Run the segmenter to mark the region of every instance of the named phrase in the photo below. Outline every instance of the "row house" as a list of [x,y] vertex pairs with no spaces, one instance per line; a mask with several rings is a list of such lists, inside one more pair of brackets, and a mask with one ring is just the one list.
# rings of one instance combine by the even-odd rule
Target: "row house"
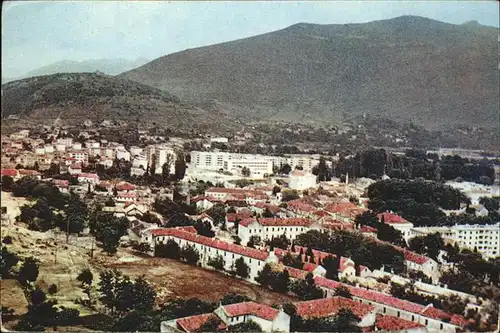
[[27,177],[31,177],[36,179],[41,180],[41,173],[35,170],[21,169],[19,170],[19,174],[20,178]]
[[328,212],[335,218],[344,222],[350,222],[354,221],[355,217],[361,214],[367,210],[367,209],[358,206],[350,202],[345,202],[341,203],[333,203],[329,204],[324,207],[324,211]]
[[307,320],[314,319],[334,319],[341,309],[348,309],[360,319],[359,323],[356,325],[364,331],[369,331],[375,326],[376,318],[376,312],[375,307],[367,304],[363,304],[347,298],[336,296],[337,297],[326,298],[292,303],[296,310],[296,314],[303,319]]
[[399,318],[387,315],[377,314],[375,324],[373,330],[374,331],[394,332],[395,331],[404,331],[408,333],[424,333],[428,332],[425,326],[419,323],[414,322]]
[[257,219],[253,218],[249,218],[240,222],[238,229],[238,236],[243,242],[247,243],[251,236],[259,236],[263,241],[284,235],[289,239],[294,240],[297,236],[310,230],[321,230],[322,228],[318,222],[305,218],[261,218]]
[[22,140],[28,138],[30,133],[30,130],[25,129],[27,130],[22,130],[18,132],[10,134],[10,139],[17,140]]
[[218,325],[217,329],[220,331],[231,331],[231,326],[251,321],[256,323],[262,328],[263,332],[289,332],[290,326],[290,316],[285,313],[282,309],[276,309],[267,305],[260,304],[253,302],[245,302],[226,305],[221,305],[211,313],[203,314],[181,318],[161,322],[160,332],[198,332],[203,325],[209,321],[215,321]]
[[463,331],[463,327],[467,324],[467,320],[462,316],[445,312],[435,308],[430,304],[425,306],[396,298],[390,295],[375,291],[349,285],[317,276],[314,280],[317,286],[323,289],[328,297],[334,296],[336,289],[342,286],[348,289],[352,296],[353,300],[357,301],[361,304],[367,304],[375,307],[378,313],[395,317],[423,325],[432,331],[438,331],[448,333],[455,333]]
[[200,196],[198,196],[193,198],[190,201],[195,203],[198,211],[204,211],[212,208],[215,204],[216,203],[221,201],[212,197]]
[[[303,270],[307,272],[313,272],[318,266],[321,267],[320,263],[326,258],[330,256],[335,258],[337,256],[335,254],[314,250],[313,249],[314,258],[313,262],[309,262],[306,253],[306,248],[298,246],[293,246],[295,247],[294,252],[286,250],[279,249],[275,249],[275,254],[280,260],[288,253],[295,257],[301,255],[301,259],[304,264]],[[341,257],[338,269],[338,275],[339,279],[351,277],[356,275],[356,270],[354,261],[351,258]],[[369,275],[370,271],[367,267],[360,265],[359,270],[359,275],[363,277]],[[324,274],[320,274],[316,273],[315,276],[324,276]]]
[[145,233],[143,241],[151,243],[152,248],[159,243],[165,243],[169,240],[175,241],[181,248],[187,245],[193,246],[198,252],[200,256],[199,263],[202,267],[210,269],[213,268],[207,264],[209,260],[221,256],[224,261],[224,266],[225,270],[232,270],[237,259],[242,258],[247,266],[250,268],[248,280],[252,282],[257,276],[259,271],[263,268],[266,263],[277,263],[278,259],[272,251],[268,252],[229,243],[219,240],[199,235],[195,233],[189,232],[176,228],[170,228],[166,229],[156,229],[151,231],[151,236]]

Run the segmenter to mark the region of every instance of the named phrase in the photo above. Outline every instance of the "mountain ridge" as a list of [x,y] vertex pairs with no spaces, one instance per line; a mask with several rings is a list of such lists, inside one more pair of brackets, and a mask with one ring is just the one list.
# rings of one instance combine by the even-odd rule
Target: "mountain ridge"
[[172,92],[183,100],[195,103],[213,100],[231,104],[264,119],[269,113],[281,118],[309,118],[313,121],[336,121],[352,114],[372,113],[404,121],[412,120],[428,127],[467,124],[492,126],[498,109],[498,79],[496,46],[498,29],[485,26],[456,25],[415,16],[403,16],[397,18],[364,23],[323,25],[300,23],[273,32],[209,46],[190,49],[163,56],[119,76]]

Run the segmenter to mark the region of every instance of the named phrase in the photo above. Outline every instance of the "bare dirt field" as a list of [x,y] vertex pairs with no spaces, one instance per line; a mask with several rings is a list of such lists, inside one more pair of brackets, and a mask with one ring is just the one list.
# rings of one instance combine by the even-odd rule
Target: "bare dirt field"
[[208,301],[216,301],[228,293],[232,292],[248,296],[257,302],[270,305],[288,302],[297,300],[296,298],[273,292],[245,281],[228,276],[218,272],[182,263],[174,260],[168,259],[149,258],[129,263],[120,263],[108,265],[109,268],[116,268],[130,276],[136,276],[145,275],[148,281],[154,284],[156,289],[159,294],[159,300],[165,301],[174,297],[187,298],[195,297]]

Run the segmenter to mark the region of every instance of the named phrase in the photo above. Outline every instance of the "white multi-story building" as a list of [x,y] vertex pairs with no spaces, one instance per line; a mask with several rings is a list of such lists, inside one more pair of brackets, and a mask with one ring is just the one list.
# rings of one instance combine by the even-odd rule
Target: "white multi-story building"
[[294,240],[297,236],[310,230],[321,230],[322,228],[319,223],[306,218],[264,218],[256,219],[251,217],[240,222],[238,228],[238,236],[244,245],[249,241],[251,236],[259,236],[263,240],[268,240],[274,237],[278,237],[284,234],[289,240]]
[[253,282],[266,263],[277,263],[278,259],[275,255],[273,251],[268,252],[233,244],[196,234],[195,228],[192,232],[186,230],[186,228],[169,228],[167,229],[154,229],[142,235],[142,241],[150,243],[151,247],[154,248],[156,244],[165,243],[169,240],[173,240],[182,248],[186,246],[192,246],[199,254],[199,263],[202,267],[211,268],[208,264],[209,260],[221,256],[224,262],[224,269],[228,271],[234,269],[234,264],[239,258],[243,258],[244,262],[249,268],[249,275],[248,280]]
[[80,150],[72,150],[68,152],[68,156],[71,158],[74,158],[76,162],[83,164],[81,165],[85,165],[88,163],[88,159],[89,155],[86,151]]
[[210,138],[210,143],[228,143],[228,138],[224,137],[212,137],[214,138]]
[[289,188],[296,190],[303,190],[311,188],[316,187],[316,176],[307,172],[298,170],[295,170],[290,174],[289,179]]
[[457,243],[460,248],[466,248],[473,250],[477,248],[478,252],[482,254],[484,258],[493,258],[500,255],[500,222],[493,225],[457,225],[449,227],[421,227],[413,228],[413,235],[418,236],[432,233],[439,232],[443,238]]
[[162,173],[162,167],[166,162],[169,166],[169,170],[171,174],[175,172],[175,162],[177,155],[174,149],[170,147],[164,146],[159,146],[154,148],[154,152],[156,161],[155,169],[155,173],[160,174]]
[[71,147],[73,143],[73,139],[69,137],[65,138],[60,138],[56,140],[56,144],[60,144],[63,145],[68,148],[72,148]]
[[402,233],[404,239],[407,241],[414,236],[412,229],[415,228],[413,224],[402,217],[398,215],[391,212],[385,212],[377,215],[379,221],[388,224],[394,228]]
[[500,222],[493,225],[456,225],[451,228],[454,232],[456,241],[460,247],[468,248],[472,250],[477,248],[478,252],[487,258],[500,256]]
[[131,155],[129,151],[128,151],[124,148],[120,148],[116,150],[116,158],[119,160],[124,159],[122,160],[129,161],[130,161]]

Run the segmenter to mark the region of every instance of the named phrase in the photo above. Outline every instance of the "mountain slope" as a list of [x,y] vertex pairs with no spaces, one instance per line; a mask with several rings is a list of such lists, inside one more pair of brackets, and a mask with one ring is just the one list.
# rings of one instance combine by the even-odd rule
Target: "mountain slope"
[[72,124],[81,124],[86,118],[95,121],[111,120],[148,125],[157,124],[169,127],[190,129],[195,124],[203,122],[216,123],[221,119],[203,110],[181,104],[178,98],[163,91],[125,79],[94,73],[69,73],[35,77],[12,82],[2,85],[2,119],[14,115],[18,118],[33,123],[51,123],[59,118],[65,123]]
[[124,59],[105,59],[80,61],[64,60],[33,70],[18,78],[2,78],[2,84],[16,80],[30,77],[48,75],[59,73],[82,73],[99,71],[109,75],[116,75],[147,63],[149,60],[140,57],[139,59],[132,61]]
[[412,120],[416,123],[432,128],[461,124],[492,126],[498,124],[497,113],[499,108],[498,47],[498,29],[473,24],[453,25],[420,17],[404,16],[398,18],[361,24],[330,25],[298,24],[282,30],[231,42],[188,50],[162,57],[119,76],[172,92],[184,101],[203,102],[215,99],[221,103],[228,103],[243,108],[242,116],[253,114],[264,118],[322,122],[364,113],[382,116],[402,121]]

